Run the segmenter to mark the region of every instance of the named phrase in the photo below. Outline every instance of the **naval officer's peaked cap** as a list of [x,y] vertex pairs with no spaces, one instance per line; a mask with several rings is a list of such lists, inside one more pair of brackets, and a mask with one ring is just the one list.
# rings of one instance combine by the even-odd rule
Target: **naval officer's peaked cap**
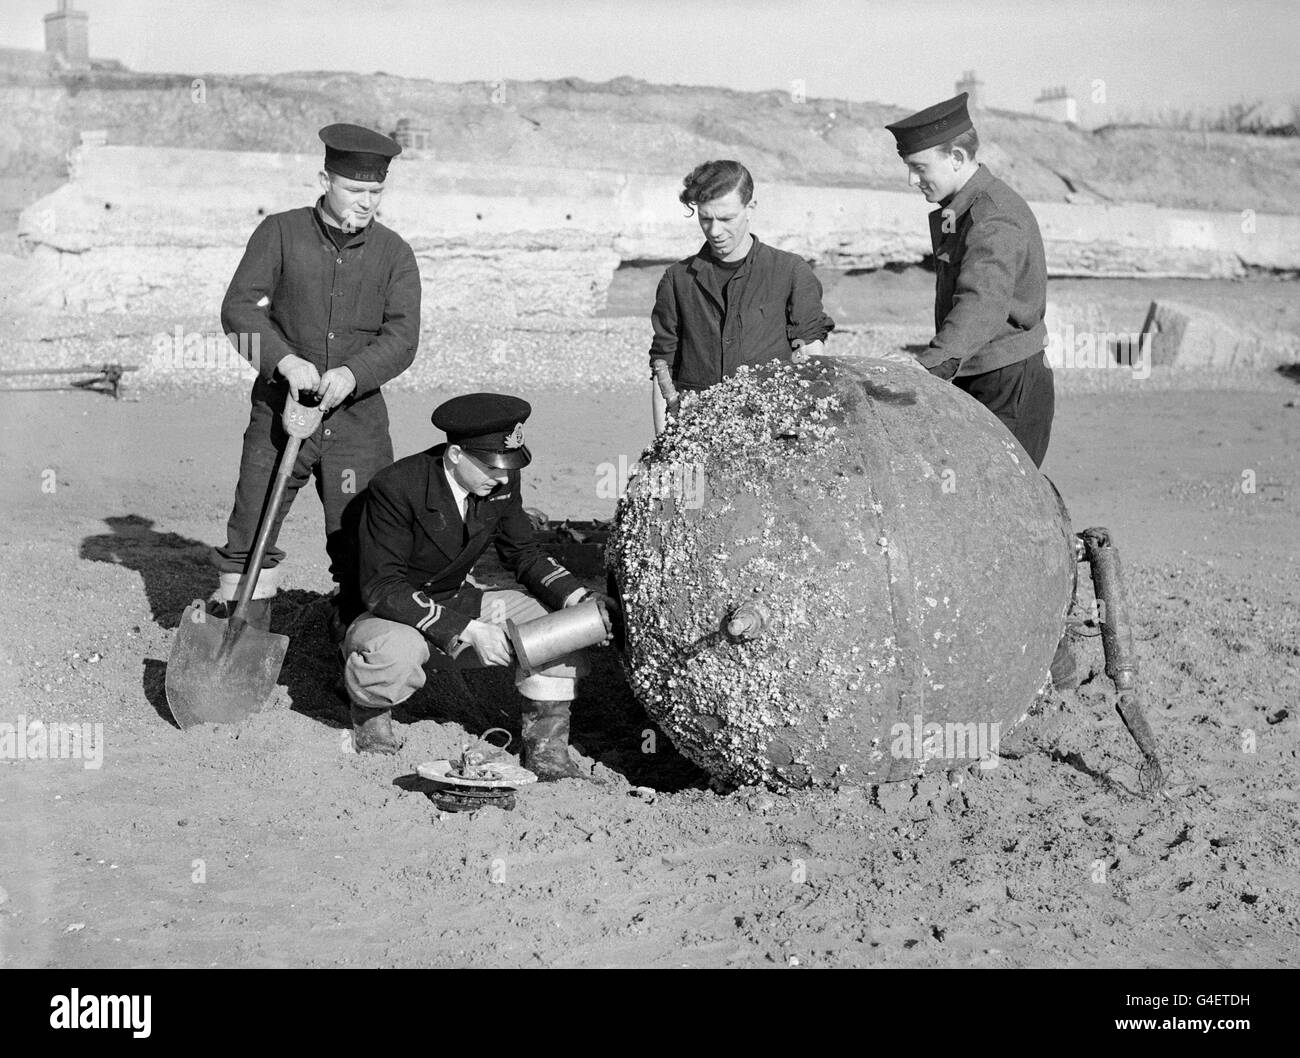
[[436,407],[431,417],[432,424],[447,434],[449,443],[457,445],[487,465],[502,469],[519,469],[531,463],[531,455],[523,440],[523,424],[531,413],[531,405],[523,399],[509,395],[490,393],[472,393],[453,398]]

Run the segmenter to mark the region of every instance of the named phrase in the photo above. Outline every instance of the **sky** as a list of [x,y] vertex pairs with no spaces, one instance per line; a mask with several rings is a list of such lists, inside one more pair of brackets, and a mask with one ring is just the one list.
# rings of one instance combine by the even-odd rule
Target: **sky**
[[[1173,111],[1211,112],[1233,102],[1300,97],[1300,5],[1294,0],[885,0],[320,0],[74,0],[74,6],[88,12],[91,56],[118,59],[134,70],[193,74],[274,73],[298,70],[351,70],[458,82],[579,77],[597,82],[624,75],[659,83],[787,90],[798,80],[808,95],[921,107],[951,95],[962,71],[973,68],[984,85],[985,105],[1027,111],[1043,88],[1065,85],[1078,101],[1084,126]],[[56,8],[56,0],[0,0],[0,46],[43,49],[43,14]]]

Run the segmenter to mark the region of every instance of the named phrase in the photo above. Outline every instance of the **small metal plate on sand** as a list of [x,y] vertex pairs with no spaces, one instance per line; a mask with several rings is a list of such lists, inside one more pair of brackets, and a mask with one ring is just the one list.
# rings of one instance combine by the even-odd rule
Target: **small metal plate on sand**
[[516,788],[536,782],[538,778],[535,774],[519,765],[509,761],[486,761],[473,767],[471,776],[460,775],[450,760],[438,760],[420,764],[417,768],[417,773],[427,780],[452,786],[488,789]]

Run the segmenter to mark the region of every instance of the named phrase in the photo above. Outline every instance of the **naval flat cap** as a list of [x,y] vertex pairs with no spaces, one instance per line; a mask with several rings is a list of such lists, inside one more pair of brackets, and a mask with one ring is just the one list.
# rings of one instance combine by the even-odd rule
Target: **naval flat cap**
[[523,440],[523,424],[531,413],[531,405],[523,399],[509,395],[490,393],[472,393],[453,398],[436,407],[431,417],[432,424],[447,433],[448,442],[457,445],[484,463],[502,469],[519,469],[531,463],[531,455]]
[[899,155],[905,156],[945,143],[973,127],[967,108],[968,93],[963,93],[886,126],[895,137]]
[[321,128],[318,135],[326,147],[324,169],[343,177],[360,181],[381,182],[386,178],[389,161],[402,152],[401,146],[391,138],[357,125],[338,123]]

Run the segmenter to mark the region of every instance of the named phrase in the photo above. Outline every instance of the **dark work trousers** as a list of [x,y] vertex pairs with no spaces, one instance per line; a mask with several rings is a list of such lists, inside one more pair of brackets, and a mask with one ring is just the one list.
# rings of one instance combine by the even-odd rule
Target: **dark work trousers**
[[[282,524],[298,490],[314,476],[323,509],[330,570],[339,591],[337,605],[345,621],[362,613],[356,551],[356,528],[360,515],[360,496],[375,473],[394,462],[387,410],[381,394],[377,390],[357,401],[347,402],[326,416],[314,435],[302,441],[296,463],[287,483],[285,497],[272,528],[262,569],[276,568],[286,554],[275,545]],[[279,458],[288,439],[280,421],[286,386],[260,381],[255,385],[249,425],[245,432],[234,506],[228,522],[226,545],[213,550],[212,559],[219,571],[242,573],[255,542],[261,513],[272,488]]]
[[954,378],[953,383],[976,399],[993,413],[1016,438],[1037,467],[1041,468],[1048,448],[1054,412],[1054,384],[1052,371],[1041,351],[1030,358],[986,373]]

